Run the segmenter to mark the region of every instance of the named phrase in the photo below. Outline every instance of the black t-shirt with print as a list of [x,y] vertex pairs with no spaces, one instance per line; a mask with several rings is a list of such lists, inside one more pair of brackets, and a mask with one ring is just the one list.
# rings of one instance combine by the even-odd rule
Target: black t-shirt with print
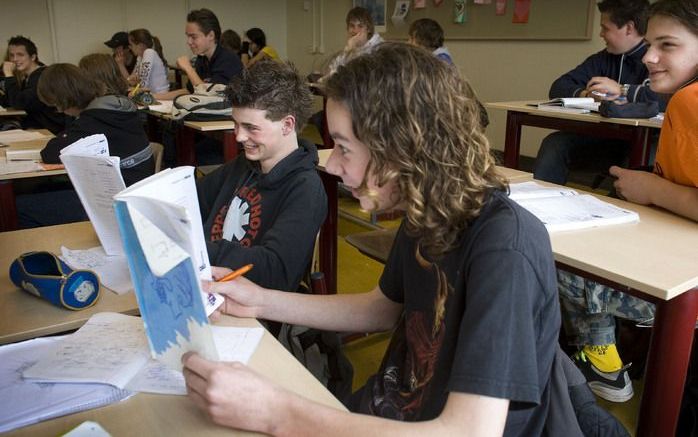
[[540,435],[549,406],[549,383],[551,366],[557,343],[560,320],[554,263],[547,231],[537,219],[513,202],[503,192],[493,192],[481,213],[466,230],[458,247],[433,264],[418,254],[416,241],[407,235],[403,226],[399,231],[380,282],[381,289],[388,298],[404,305],[403,316],[394,334],[379,371],[354,398],[355,410],[363,413],[407,421],[429,420],[439,416],[451,391],[510,399],[505,435]]

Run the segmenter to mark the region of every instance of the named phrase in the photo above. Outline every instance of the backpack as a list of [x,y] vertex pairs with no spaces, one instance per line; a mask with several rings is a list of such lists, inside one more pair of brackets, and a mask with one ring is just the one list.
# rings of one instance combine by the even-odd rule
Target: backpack
[[194,94],[188,94],[179,96],[174,99],[173,105],[175,114],[173,116],[176,120],[199,121],[226,121],[231,119],[232,113],[232,105],[225,93],[226,89],[226,85],[220,84],[200,84],[195,87]]
[[353,367],[341,350],[341,342],[338,333],[283,323],[277,337],[281,344],[336,397],[345,404],[351,395],[353,372]]

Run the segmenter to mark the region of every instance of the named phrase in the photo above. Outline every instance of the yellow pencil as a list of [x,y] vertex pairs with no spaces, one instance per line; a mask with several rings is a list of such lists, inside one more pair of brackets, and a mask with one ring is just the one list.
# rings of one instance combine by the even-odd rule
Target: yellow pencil
[[248,272],[253,268],[253,264],[248,264],[246,265],[233,271],[227,275],[215,282],[225,282],[233,280],[238,277]]

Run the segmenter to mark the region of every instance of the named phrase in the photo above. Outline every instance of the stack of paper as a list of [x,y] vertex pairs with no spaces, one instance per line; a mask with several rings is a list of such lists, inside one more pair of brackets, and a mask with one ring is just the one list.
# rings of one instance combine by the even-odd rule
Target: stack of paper
[[563,187],[546,187],[535,182],[525,182],[523,183],[510,185],[510,197],[541,220],[549,232],[584,229],[585,228],[618,224],[639,222],[639,217],[636,212],[620,208],[599,199],[591,195],[580,194],[573,190]]

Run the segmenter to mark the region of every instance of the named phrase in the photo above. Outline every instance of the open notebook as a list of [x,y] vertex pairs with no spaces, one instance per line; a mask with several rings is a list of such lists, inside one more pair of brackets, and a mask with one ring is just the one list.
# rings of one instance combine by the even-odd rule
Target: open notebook
[[639,222],[639,217],[636,212],[624,209],[603,201],[591,195],[581,194],[574,190],[564,187],[547,187],[534,182],[531,181],[510,185],[510,197],[538,218],[546,227],[549,232],[584,229],[592,227]]
[[[35,364],[23,370],[22,374],[25,379],[38,382],[89,383],[105,384],[132,391],[168,394],[186,395],[186,390],[181,372],[168,367],[163,363],[151,358],[142,318],[115,313],[97,313],[90,318],[86,324],[77,331],[45,349]],[[255,350],[264,333],[263,328],[244,328],[213,326],[212,330],[216,351],[222,361],[235,361],[247,363]]]
[[[579,112],[584,113],[593,111],[598,112],[600,103],[591,98],[557,98],[544,102],[538,103],[537,106],[539,109],[552,110],[557,110],[564,108],[566,112]],[[575,111],[569,111],[571,110],[577,110]]]

